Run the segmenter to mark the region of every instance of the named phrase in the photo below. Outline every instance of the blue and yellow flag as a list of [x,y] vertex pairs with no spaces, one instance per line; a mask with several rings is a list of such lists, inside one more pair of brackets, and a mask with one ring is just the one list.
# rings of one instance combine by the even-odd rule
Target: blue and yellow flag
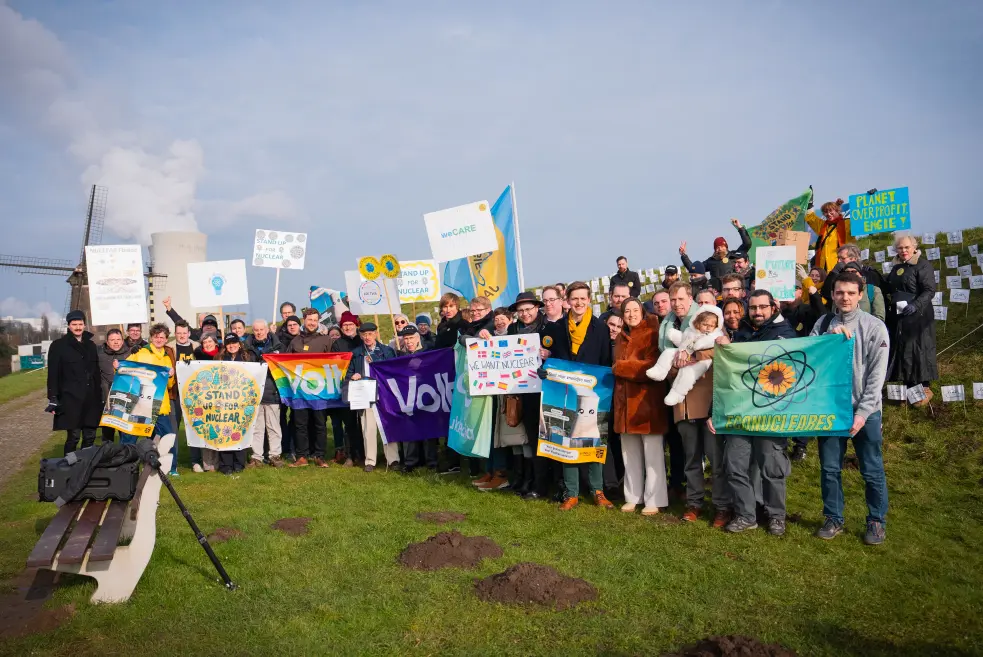
[[840,334],[794,339],[744,343],[716,346],[713,361],[713,423],[717,434],[780,437],[848,436],[853,423],[852,382],[853,339],[847,340]]
[[509,306],[523,289],[519,236],[512,185],[508,185],[491,208],[498,241],[498,250],[448,262],[444,266],[443,284],[468,299],[477,296],[474,283],[478,284],[478,294],[488,298],[493,308]]

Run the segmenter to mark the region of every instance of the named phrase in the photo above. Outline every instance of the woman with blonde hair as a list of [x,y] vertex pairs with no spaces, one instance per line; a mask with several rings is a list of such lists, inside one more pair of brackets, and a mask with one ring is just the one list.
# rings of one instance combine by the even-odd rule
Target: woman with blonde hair
[[927,259],[923,259],[916,238],[910,235],[902,235],[895,238],[895,247],[897,254],[892,261],[893,267],[887,278],[887,286],[890,296],[887,315],[890,340],[891,354],[887,381],[903,381],[906,387],[924,386],[925,399],[916,403],[916,407],[926,405],[933,396],[928,384],[938,378],[936,351],[935,316],[932,302],[936,291],[936,286],[933,268]]

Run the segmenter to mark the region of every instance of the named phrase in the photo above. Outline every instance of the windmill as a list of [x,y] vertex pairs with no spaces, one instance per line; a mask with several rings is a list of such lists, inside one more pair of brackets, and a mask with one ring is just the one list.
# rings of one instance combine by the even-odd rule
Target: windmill
[[[85,246],[100,245],[105,219],[108,190],[103,186],[93,185],[90,192],[82,244],[78,264],[73,265],[70,260],[27,256],[16,256],[0,255],[0,267],[12,268],[23,274],[36,274],[60,276],[66,275],[70,288],[65,311],[82,310],[87,318],[91,318],[85,256]],[[161,289],[165,276],[154,272],[152,259],[148,264],[148,271],[144,274],[149,280],[149,286],[152,294],[154,288]]]

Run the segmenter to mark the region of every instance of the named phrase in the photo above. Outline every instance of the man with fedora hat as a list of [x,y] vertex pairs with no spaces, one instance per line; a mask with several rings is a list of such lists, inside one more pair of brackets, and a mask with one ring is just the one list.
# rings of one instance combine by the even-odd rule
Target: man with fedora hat
[[[354,349],[346,376],[345,385],[363,378],[371,378],[366,366],[372,363],[396,358],[396,353],[390,346],[379,343],[377,326],[371,322],[365,322],[359,326],[358,331],[362,344]],[[377,434],[378,422],[374,406],[360,412],[362,434],[364,438],[364,472],[372,472],[375,466],[378,448],[377,443]],[[383,447],[388,467],[399,467],[398,443],[390,442]]]
[[102,414],[103,402],[98,352],[91,333],[86,330],[86,318],[81,310],[72,310],[66,317],[67,330],[65,335],[51,343],[48,354],[48,372],[47,377],[48,403],[45,411],[53,414],[53,431],[65,430],[67,435],[63,450],[65,454],[75,451],[81,433],[82,449],[93,445]]

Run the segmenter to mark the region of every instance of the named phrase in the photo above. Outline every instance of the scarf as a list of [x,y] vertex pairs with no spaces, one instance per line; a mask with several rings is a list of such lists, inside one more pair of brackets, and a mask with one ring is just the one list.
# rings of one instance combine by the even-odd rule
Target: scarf
[[585,339],[588,326],[592,317],[592,309],[588,306],[584,315],[580,323],[577,325],[571,312],[568,316],[568,329],[571,340],[571,350],[574,355],[578,354],[579,350]]
[[[827,236],[831,228],[835,228],[838,239],[838,245],[841,246],[845,245],[847,241],[846,232],[846,222],[845,218],[841,216],[839,219],[831,220],[827,219],[824,221],[825,233]],[[825,244],[825,237],[823,241]]]
[[202,347],[202,352],[207,355],[214,358],[219,352],[219,348],[217,347],[213,350],[209,350]]

